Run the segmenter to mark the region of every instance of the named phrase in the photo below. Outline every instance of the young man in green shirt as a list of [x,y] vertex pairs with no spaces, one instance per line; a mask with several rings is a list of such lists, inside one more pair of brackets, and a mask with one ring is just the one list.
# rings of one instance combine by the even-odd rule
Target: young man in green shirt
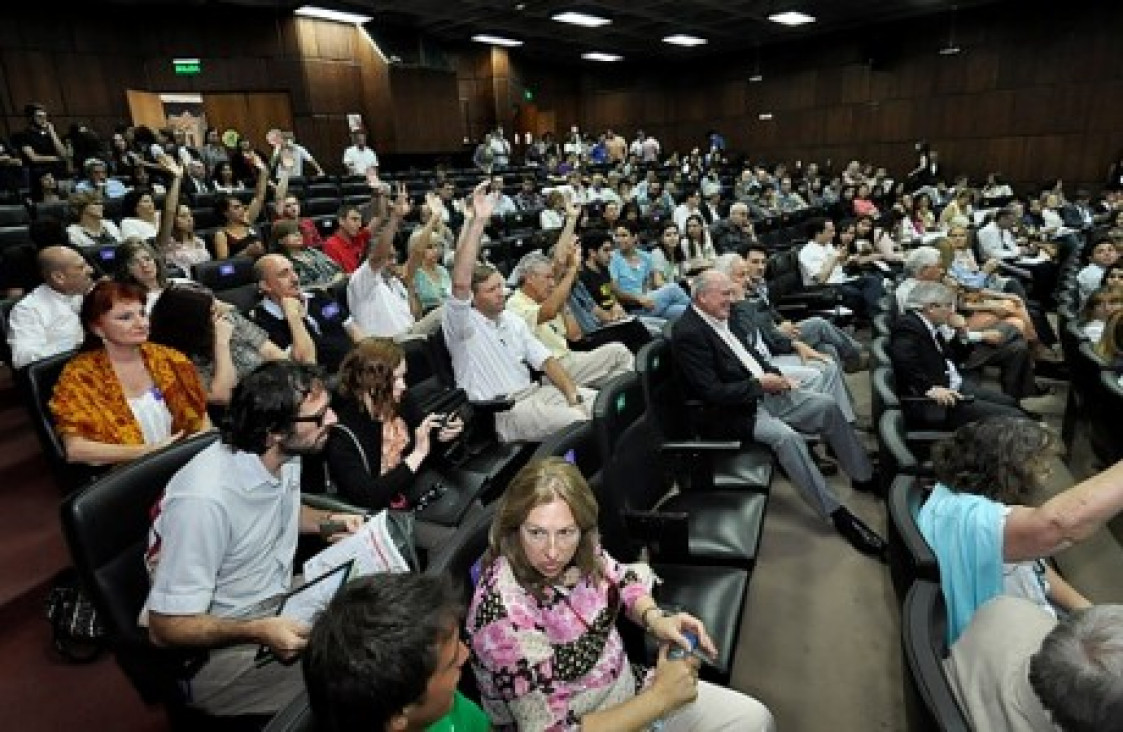
[[459,628],[464,609],[462,600],[449,577],[409,573],[373,575],[358,579],[341,590],[313,626],[303,657],[305,682],[318,729],[327,732],[354,732],[358,730],[378,730],[388,732],[485,732],[492,727],[479,707],[456,690],[469,649],[460,641]]

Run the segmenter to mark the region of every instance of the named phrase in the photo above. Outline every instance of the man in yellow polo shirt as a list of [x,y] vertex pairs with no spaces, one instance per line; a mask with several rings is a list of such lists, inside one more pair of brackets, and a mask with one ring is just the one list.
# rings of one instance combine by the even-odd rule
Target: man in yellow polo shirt
[[612,342],[587,351],[573,351],[569,340],[578,341],[584,336],[582,330],[568,309],[567,301],[577,276],[580,250],[572,236],[559,237],[553,261],[538,251],[527,254],[518,265],[519,288],[509,297],[506,306],[507,310],[521,317],[534,334],[560,362],[578,385],[596,389],[616,376],[634,369],[634,356],[623,343]]

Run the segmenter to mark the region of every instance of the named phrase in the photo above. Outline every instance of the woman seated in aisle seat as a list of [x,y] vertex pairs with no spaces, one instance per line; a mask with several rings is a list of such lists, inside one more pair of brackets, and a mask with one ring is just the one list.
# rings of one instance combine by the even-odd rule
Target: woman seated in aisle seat
[[1088,537],[1123,509],[1123,462],[1054,495],[1038,507],[1027,502],[1059,462],[1058,439],[1048,429],[1026,418],[993,417],[966,425],[934,446],[932,453],[937,485],[917,515],[919,529],[937,556],[941,584],[948,611],[948,643],[952,644],[966,627],[977,609],[994,597],[1005,594],[1025,598],[1053,615],[1089,606],[1090,602],[1044,560]]
[[49,407],[69,462],[104,465],[127,462],[159,449],[184,437],[211,428],[206,409],[206,396],[197,373],[188,358],[177,351],[148,341],[149,324],[145,309],[145,290],[138,285],[105,280],[98,282],[84,298],[80,316],[88,335],[82,351],[67,363],[57,381]]
[[[558,457],[528,463],[513,479],[502,498],[489,534],[489,545],[467,618],[472,664],[481,692],[481,703],[497,730],[564,730],[634,732],[660,727],[664,732],[726,730],[765,732],[776,729],[770,711],[758,701],[737,691],[698,681],[698,661],[692,657],[667,658],[671,646],[690,647],[684,632],[695,633],[701,653],[717,653],[701,621],[686,613],[665,614],[651,597],[652,571],[645,565],[621,565],[601,549],[597,527],[598,506],[591,489],[575,466]],[[630,664],[615,621],[621,612],[661,642],[657,667],[649,670]]]

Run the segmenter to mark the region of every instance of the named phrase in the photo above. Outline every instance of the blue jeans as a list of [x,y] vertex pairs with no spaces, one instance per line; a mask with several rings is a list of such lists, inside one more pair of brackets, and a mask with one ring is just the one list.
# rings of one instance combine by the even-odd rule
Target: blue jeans
[[637,315],[652,316],[669,320],[674,320],[683,314],[690,303],[690,298],[678,283],[669,283],[657,289],[647,292],[646,296],[654,300],[654,307],[650,309],[639,308],[631,312]]

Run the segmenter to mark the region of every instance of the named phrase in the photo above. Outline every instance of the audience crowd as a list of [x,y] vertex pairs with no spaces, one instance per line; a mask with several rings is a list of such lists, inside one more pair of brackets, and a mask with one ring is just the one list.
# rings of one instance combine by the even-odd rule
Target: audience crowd
[[[630,141],[614,131],[513,145],[498,127],[474,150],[472,170],[390,171],[359,129],[332,166],[282,131],[271,132],[264,152],[250,138],[208,130],[195,146],[183,130],[122,126],[105,145],[91,133],[59,135],[42,105],[30,105],[26,129],[0,144],[20,164],[2,180],[31,215],[27,243],[0,252],[10,364],[21,372],[41,359],[73,353],[55,385],[49,408],[67,461],[100,467],[126,462],[216,426],[224,438],[177,474],[153,515],[148,625],[156,644],[214,649],[192,682],[196,706],[216,714],[273,713],[301,686],[300,667],[255,662],[259,645],[285,660],[302,651],[311,704],[328,728],[424,729],[447,716],[460,729],[486,729],[488,722],[473,702],[454,691],[467,658],[480,683],[483,710],[496,729],[774,729],[770,712],[756,699],[697,681],[697,663],[666,657],[688,630],[714,652],[702,623],[686,613],[652,615],[650,577],[609,557],[597,543],[597,502],[577,470],[561,461],[529,465],[503,495],[461,644],[465,599],[433,580],[370,578],[339,593],[315,627],[245,615],[291,582],[297,534],[337,523],[344,533],[358,528],[358,516],[321,514],[299,505],[300,461],[325,451],[323,473],[361,510],[408,507],[417,501],[413,480],[442,443],[458,439],[464,422],[407,406],[405,343],[439,337],[457,386],[473,401],[509,400],[493,421],[500,443],[537,442],[590,417],[600,388],[635,368],[635,352],[654,337],[670,339],[683,392],[699,404],[703,432],[767,445],[812,511],[864,555],[885,559],[886,542],[845,505],[824,478],[842,468],[857,490],[875,492],[880,478],[860,436],[873,427],[856,412],[843,375],[868,368],[867,332],[889,308],[887,353],[909,423],[958,432],[934,451],[937,486],[920,519],[946,578],[952,660],[964,703],[992,704],[971,680],[994,643],[974,627],[1032,614],[1032,607],[986,603],[1013,594],[1040,608],[1022,655],[1044,648],[1018,680],[1041,700],[1027,729],[1092,730],[1058,689],[1061,660],[1079,667],[1072,648],[1095,611],[1044,559],[1110,518],[1119,506],[1113,468],[1036,509],[1020,505],[1056,449],[1026,401],[1050,392],[1041,378],[1065,373],[1053,320],[1061,265],[1079,256],[1079,325],[1111,369],[1123,374],[1123,195],[1117,190],[1067,192],[1059,180],[1018,194],[995,173],[982,185],[945,177],[937,151],[918,145],[918,166],[897,178],[874,162],[852,161],[843,167],[734,158],[717,133],[686,153],[668,151],[642,130]],[[630,669],[609,613],[633,620],[664,645],[654,670]],[[449,538],[447,528],[427,525],[417,540],[433,550]],[[1105,627],[1120,641],[1119,614],[1106,614]],[[411,658],[398,672],[378,659]],[[245,279],[225,288],[220,277],[239,272]],[[1098,689],[1073,689],[1081,704]]]

